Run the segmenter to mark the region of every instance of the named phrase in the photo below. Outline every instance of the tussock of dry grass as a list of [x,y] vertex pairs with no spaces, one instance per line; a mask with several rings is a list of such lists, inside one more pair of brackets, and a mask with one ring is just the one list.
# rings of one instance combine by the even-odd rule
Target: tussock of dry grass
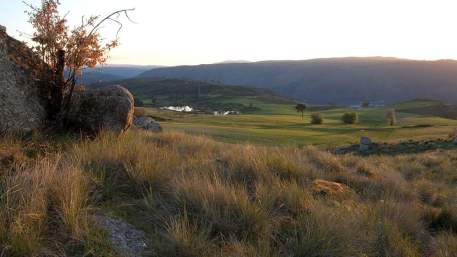
[[[31,158],[25,155],[20,140],[5,140],[0,148],[0,184],[0,244],[10,256],[64,255],[111,256],[111,252],[104,244],[103,235],[90,221],[90,214],[101,211],[120,216],[147,232],[153,256],[357,256],[413,257],[418,256],[442,257],[455,255],[457,238],[457,164],[457,151],[436,152],[394,157],[376,157],[336,156],[310,147],[304,149],[221,144],[206,138],[177,133],[152,134],[139,131],[132,131],[119,139],[107,133],[92,141],[68,142],[66,146],[63,151],[46,151]],[[329,194],[314,190],[316,179],[342,184],[343,191]]]

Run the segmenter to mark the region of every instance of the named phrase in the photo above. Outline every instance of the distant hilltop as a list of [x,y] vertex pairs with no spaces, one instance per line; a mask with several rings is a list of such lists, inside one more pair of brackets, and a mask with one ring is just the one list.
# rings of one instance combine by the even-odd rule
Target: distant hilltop
[[224,61],[216,63],[214,64],[223,64],[238,63],[251,63],[251,61],[243,60],[227,60],[225,61]]
[[363,100],[393,102],[416,98],[427,97],[449,102],[457,102],[457,61],[451,60],[427,61],[403,59],[388,57],[349,57],[345,58],[328,58],[292,61],[267,61],[243,63],[226,63],[171,67],[159,68],[147,71],[138,76],[143,77],[156,77],[175,78],[217,82],[222,84],[252,86],[270,89],[287,96],[291,96],[309,102],[327,104],[350,104],[357,103]]

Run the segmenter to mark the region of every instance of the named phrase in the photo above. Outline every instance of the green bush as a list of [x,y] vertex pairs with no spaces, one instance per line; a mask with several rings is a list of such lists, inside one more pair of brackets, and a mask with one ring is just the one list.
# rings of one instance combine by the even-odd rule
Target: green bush
[[342,115],[342,121],[346,124],[354,124],[358,122],[358,114],[354,112],[347,112]]
[[311,124],[321,124],[323,123],[323,119],[320,113],[312,113],[311,116]]

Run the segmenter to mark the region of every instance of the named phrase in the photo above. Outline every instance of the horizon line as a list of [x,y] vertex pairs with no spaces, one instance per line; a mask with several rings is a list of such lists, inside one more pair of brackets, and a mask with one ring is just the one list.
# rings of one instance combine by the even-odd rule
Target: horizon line
[[389,60],[407,61],[430,62],[435,62],[452,61],[457,62],[457,59],[450,58],[428,59],[419,59],[398,57],[386,56],[345,56],[341,57],[321,57],[305,59],[277,59],[257,60],[253,61],[247,60],[237,60],[231,61],[231,60],[208,63],[188,64],[165,65],[159,64],[149,64],[127,63],[109,63],[96,65],[99,66],[113,65],[124,66],[159,66],[156,68],[167,67],[190,66],[210,65],[239,64],[259,63],[274,62],[289,62],[312,61],[324,60],[339,59],[370,59]]

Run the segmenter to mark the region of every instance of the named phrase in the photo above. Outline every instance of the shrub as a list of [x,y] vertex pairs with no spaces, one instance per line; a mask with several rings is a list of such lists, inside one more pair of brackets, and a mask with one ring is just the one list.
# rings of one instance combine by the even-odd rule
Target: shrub
[[321,115],[319,114],[321,113],[312,113],[311,116],[311,124],[321,124],[323,123],[323,119]]
[[427,218],[425,219],[429,222],[429,226],[431,230],[436,231],[444,231],[457,232],[457,212],[452,209],[446,208],[435,214],[429,214]]
[[433,246],[433,256],[438,257],[446,257],[453,256],[453,254],[457,253],[457,237],[454,235],[450,233],[443,233],[438,235],[434,241]]
[[354,124],[358,122],[358,114],[354,112],[347,112],[342,115],[342,121],[346,124]]
[[386,119],[388,122],[390,126],[392,126],[396,125],[397,122],[395,109],[390,109],[386,111]]

